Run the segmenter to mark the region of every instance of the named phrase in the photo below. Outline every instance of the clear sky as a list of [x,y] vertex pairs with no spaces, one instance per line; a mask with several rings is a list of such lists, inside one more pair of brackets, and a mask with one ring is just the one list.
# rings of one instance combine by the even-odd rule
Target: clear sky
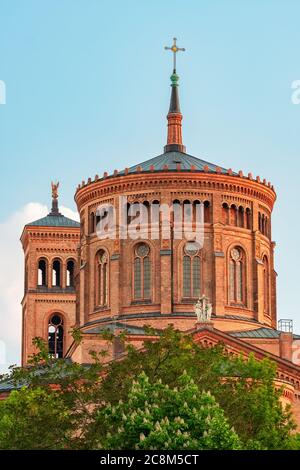
[[0,339],[8,341],[9,359],[16,361],[21,309],[10,311],[9,295],[17,299],[22,279],[22,253],[18,238],[22,222],[33,215],[29,210],[46,211],[45,205],[49,204],[51,179],[59,179],[61,183],[61,204],[75,211],[73,196],[78,183],[90,176],[126,167],[161,153],[166,137],[166,119],[170,89],[171,55],[163,46],[171,44],[174,34],[178,39],[178,45],[187,49],[178,58],[184,142],[189,153],[217,164],[261,176],[274,184],[278,197],[273,217],[273,238],[276,242],[276,268],[278,272],[278,318],[294,318],[296,327],[300,333],[300,303],[298,292],[300,256],[299,241],[300,106],[291,103],[292,81],[300,79],[299,45],[300,41],[300,2],[296,0],[180,0],[0,0],[0,79],[6,83],[6,105],[0,105],[0,147],[1,179],[0,246],[2,261],[0,271]]

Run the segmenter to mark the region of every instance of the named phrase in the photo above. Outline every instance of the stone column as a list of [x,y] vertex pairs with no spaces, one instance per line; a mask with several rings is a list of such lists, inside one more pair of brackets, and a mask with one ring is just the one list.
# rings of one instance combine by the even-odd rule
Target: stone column
[[62,289],[64,289],[66,288],[66,284],[67,270],[66,260],[62,260],[61,265],[61,285]]

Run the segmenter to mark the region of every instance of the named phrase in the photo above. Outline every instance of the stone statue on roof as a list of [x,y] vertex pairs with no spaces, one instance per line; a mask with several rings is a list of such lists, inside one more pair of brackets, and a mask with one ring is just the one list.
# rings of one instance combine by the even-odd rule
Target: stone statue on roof
[[202,295],[202,297],[198,299],[194,307],[194,310],[197,317],[197,321],[201,323],[210,322],[212,313],[212,305],[208,300],[208,298],[204,295]]

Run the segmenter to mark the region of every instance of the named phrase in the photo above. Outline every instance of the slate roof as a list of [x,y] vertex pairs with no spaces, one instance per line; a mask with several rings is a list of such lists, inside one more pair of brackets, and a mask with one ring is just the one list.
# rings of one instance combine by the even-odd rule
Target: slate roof
[[132,325],[128,325],[124,323],[118,322],[113,322],[115,323],[110,323],[102,326],[100,325],[95,326],[87,330],[82,331],[85,334],[97,334],[105,331],[109,331],[110,333],[114,333],[116,329],[121,329],[125,330],[129,333],[134,335],[134,334],[138,335],[143,334],[141,335],[146,335],[146,333],[145,328]]
[[[207,166],[208,168],[208,173],[217,173],[217,168],[221,168],[221,174],[227,174],[228,170],[212,163],[207,162],[194,156],[190,155],[186,153],[176,151],[166,152],[162,154],[138,164],[133,166],[129,168],[129,174],[137,173],[137,168],[141,167],[143,172],[152,171],[164,171],[164,166],[167,165],[169,170],[177,170],[177,164],[181,163],[181,169],[194,172],[197,171],[204,172],[204,167]],[[120,175],[124,175],[124,170],[117,173]],[[150,170],[150,168],[153,164],[154,170]],[[192,164],[195,168],[195,170],[191,170]],[[238,174],[233,172],[232,174],[236,176]]]
[[22,384],[21,384],[18,386],[14,384],[9,380],[5,380],[0,382],[0,393],[3,392],[8,392],[12,390],[21,388],[22,386]]
[[78,228],[80,227],[80,223],[62,215],[63,214],[55,215],[54,215],[50,213],[46,216],[30,223],[26,224],[26,226],[34,226],[55,227],[73,227]]
[[[232,336],[240,338],[271,338],[278,339],[281,332],[277,330],[274,329],[261,327],[261,328],[256,329],[252,330],[247,330],[228,333]],[[300,339],[300,335],[293,334],[293,338],[296,339]]]

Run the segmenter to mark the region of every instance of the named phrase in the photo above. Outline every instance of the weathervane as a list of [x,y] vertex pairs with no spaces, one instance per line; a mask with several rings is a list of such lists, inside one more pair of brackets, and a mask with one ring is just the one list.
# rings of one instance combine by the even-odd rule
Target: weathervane
[[177,43],[177,38],[173,38],[173,45],[170,47],[165,46],[165,50],[171,50],[173,53],[173,73],[176,73],[176,53],[179,51],[185,51],[185,48],[181,48],[177,47],[176,41]]

